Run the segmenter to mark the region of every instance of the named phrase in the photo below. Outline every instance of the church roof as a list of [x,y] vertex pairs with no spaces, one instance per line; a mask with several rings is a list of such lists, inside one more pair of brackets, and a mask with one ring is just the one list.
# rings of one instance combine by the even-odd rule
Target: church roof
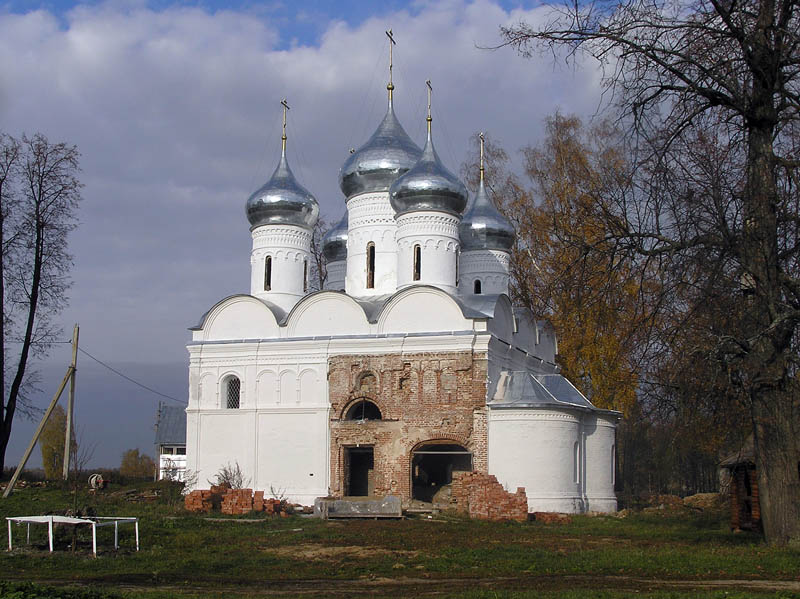
[[390,100],[387,113],[378,128],[367,142],[349,157],[340,170],[339,179],[340,187],[347,199],[360,193],[388,190],[393,181],[406,172],[418,161],[421,151],[404,130],[395,114]]
[[419,161],[409,170],[394,181],[389,189],[391,204],[397,215],[420,211],[440,211],[461,216],[467,204],[468,193],[463,183],[443,165],[433,145],[431,130],[429,125],[426,144]]
[[493,408],[569,408],[619,414],[611,410],[601,410],[592,405],[588,399],[564,377],[558,374],[535,374],[525,371],[502,371],[494,394],[488,405]]

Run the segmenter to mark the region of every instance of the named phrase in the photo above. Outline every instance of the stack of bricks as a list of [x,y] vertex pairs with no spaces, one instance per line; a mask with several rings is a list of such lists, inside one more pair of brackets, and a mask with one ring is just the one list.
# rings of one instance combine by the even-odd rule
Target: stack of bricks
[[191,491],[185,498],[185,507],[188,511],[197,512],[210,512],[219,508],[223,497],[230,489],[227,485],[213,485],[211,489]]
[[264,500],[263,505],[263,510],[268,514],[272,515],[281,514],[285,514],[286,512],[282,510],[281,501],[275,498],[271,499]]
[[195,512],[207,512],[211,511],[211,503],[207,500],[210,494],[210,490],[194,490],[185,496],[185,507],[188,511]]
[[231,489],[226,486],[212,486],[211,490],[194,490],[185,497],[185,506],[188,511],[197,512],[209,512],[217,510],[229,515],[244,515],[252,511],[259,512],[263,511],[271,515],[278,515],[285,517],[289,515],[281,501],[273,498],[264,498],[264,491],[258,491],[254,492],[250,489]]
[[237,515],[242,515],[252,512],[254,507],[253,494],[252,489],[231,489],[223,496],[221,507],[222,514]]
[[500,520],[507,520],[526,521],[528,517],[527,499],[525,489],[521,487],[514,493],[507,492],[494,476],[475,472],[454,472],[453,476],[451,500],[457,510],[466,513],[472,518],[495,521]]

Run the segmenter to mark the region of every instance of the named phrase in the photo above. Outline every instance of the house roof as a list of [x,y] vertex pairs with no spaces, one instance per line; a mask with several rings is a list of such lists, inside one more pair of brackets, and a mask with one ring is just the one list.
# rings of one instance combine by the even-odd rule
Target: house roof
[[730,454],[720,462],[720,466],[729,468],[744,464],[751,464],[755,465],[754,440],[751,434],[745,441],[739,450]]
[[157,423],[155,443],[158,445],[173,444],[180,445],[185,445],[186,441],[186,416],[184,408],[161,405],[159,412],[159,418]]

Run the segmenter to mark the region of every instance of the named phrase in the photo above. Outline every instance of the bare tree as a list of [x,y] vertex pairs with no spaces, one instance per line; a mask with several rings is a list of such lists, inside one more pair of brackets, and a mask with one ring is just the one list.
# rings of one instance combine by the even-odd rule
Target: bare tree
[[[524,24],[500,29],[505,40],[526,56],[541,49],[594,58],[602,64],[606,87],[624,110],[642,159],[638,193],[626,195],[607,211],[606,225],[618,251],[628,251],[657,260],[677,274],[691,301],[713,302],[723,290],[740,294],[736,319],[714,318],[706,336],[714,342],[708,351],[746,399],[753,428],[764,531],[768,542],[779,544],[800,540],[800,492],[798,432],[798,331],[800,323],[800,234],[797,189],[800,160],[796,144],[800,113],[800,7],[795,0],[637,0],[570,3],[553,12],[540,28]],[[741,169],[714,189],[718,197],[694,194],[709,189],[692,184],[696,172],[676,150],[709,131],[720,140],[719,146],[741,159]]]
[[2,251],[0,255],[0,298],[3,318],[1,330],[2,362],[0,387],[3,393],[2,410],[0,414],[0,469],[5,465],[5,455],[16,411],[27,409],[26,392],[32,381],[29,360],[44,356],[60,332],[53,319],[66,304],[66,292],[70,284],[68,273],[73,260],[67,249],[67,235],[76,225],[76,213],[82,185],[77,178],[79,167],[79,153],[76,147],[62,143],[52,144],[41,134],[19,140],[0,133],[0,239]]

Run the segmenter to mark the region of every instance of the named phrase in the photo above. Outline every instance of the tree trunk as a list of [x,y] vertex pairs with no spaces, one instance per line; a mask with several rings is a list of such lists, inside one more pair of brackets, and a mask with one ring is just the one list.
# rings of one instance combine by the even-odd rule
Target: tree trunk
[[773,140],[778,121],[773,98],[773,83],[770,79],[770,56],[765,42],[770,2],[764,2],[761,7],[759,32],[754,35],[756,63],[765,68],[754,73],[751,95],[752,110],[747,119],[748,139],[747,187],[745,194],[745,216],[741,255],[743,265],[755,282],[755,294],[744,319],[750,345],[743,371],[749,393],[759,491],[760,509],[765,537],[769,544],[784,544],[800,541],[800,474],[798,470],[797,419],[796,402],[790,390],[792,379],[787,358],[792,348],[793,324],[781,324],[782,317],[788,308],[783,300],[780,262],[778,257],[777,188]]
[[791,405],[794,400],[790,393],[768,392],[752,398],[752,409],[754,424],[754,442],[758,480],[758,491],[763,528],[766,540],[771,544],[783,545],[800,541],[800,478],[798,471],[800,460],[797,441],[798,429],[792,418],[793,411]]

